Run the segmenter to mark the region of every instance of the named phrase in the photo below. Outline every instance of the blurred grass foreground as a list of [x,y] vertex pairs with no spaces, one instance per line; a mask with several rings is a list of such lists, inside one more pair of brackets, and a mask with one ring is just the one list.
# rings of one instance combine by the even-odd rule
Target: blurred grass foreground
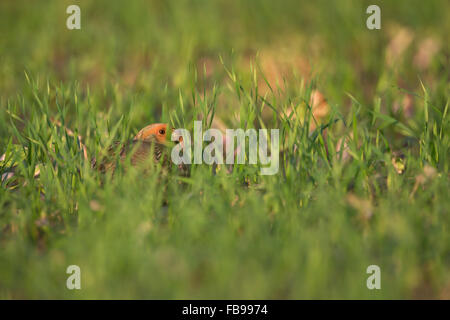
[[[363,299],[400,298],[450,298],[449,169],[449,1],[416,1],[139,1],[48,1],[2,0],[0,10],[0,299],[73,298],[207,299],[218,298],[268,299],[353,298]],[[91,168],[80,147],[81,140],[90,156],[102,155],[113,140],[128,140],[147,124],[161,122],[192,130],[193,120],[202,120],[205,128],[280,128],[280,173],[262,177],[256,165],[238,165],[231,169],[219,166],[214,175],[209,165],[194,165],[188,178],[172,173],[162,178],[156,173],[143,175],[137,170],[122,171],[110,178]],[[373,3],[381,7],[381,30],[366,29],[366,8]],[[66,8],[74,3],[81,8],[81,30],[66,29]],[[68,265],[81,267],[81,290],[69,290],[66,286]],[[366,284],[370,264],[381,267],[381,289],[369,290]]]

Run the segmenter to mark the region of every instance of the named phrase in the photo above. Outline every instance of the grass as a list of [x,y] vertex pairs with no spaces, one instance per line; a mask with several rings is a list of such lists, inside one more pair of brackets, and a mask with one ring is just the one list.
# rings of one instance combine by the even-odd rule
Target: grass
[[[377,1],[382,8],[382,30],[369,32],[365,25],[367,3],[358,1],[279,2],[269,1],[130,1],[126,6],[120,1],[79,1],[82,14],[82,30],[69,32],[65,27],[67,1],[49,2],[4,1],[0,3],[0,106],[0,153],[6,156],[0,163],[0,175],[15,169],[14,177],[2,180],[0,191],[0,298],[139,298],[152,299],[211,298],[260,299],[359,298],[363,299],[450,298],[449,169],[449,66],[447,1]],[[110,178],[92,169],[84,157],[80,142],[86,146],[89,157],[102,155],[113,140],[129,140],[144,126],[153,122],[169,122],[172,126],[192,129],[194,119],[202,119],[204,127],[251,128],[280,128],[280,172],[273,176],[260,176],[257,166],[239,165],[230,173],[222,166],[214,176],[209,165],[192,165],[190,177],[179,177],[174,171],[162,180],[156,171],[145,176],[134,168]],[[67,290],[65,269],[73,263],[81,267],[82,290]],[[368,290],[366,268],[373,263],[381,268],[381,290]],[[429,42],[439,49],[427,61],[419,52],[432,53]],[[327,100],[317,105],[318,92]]]

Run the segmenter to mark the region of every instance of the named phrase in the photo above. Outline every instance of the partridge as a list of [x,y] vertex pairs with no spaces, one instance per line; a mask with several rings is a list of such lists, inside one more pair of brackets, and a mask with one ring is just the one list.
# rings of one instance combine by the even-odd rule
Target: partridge
[[120,142],[114,142],[112,146],[108,148],[108,156],[99,163],[97,163],[97,158],[92,158],[91,162],[92,168],[98,168],[102,173],[110,171],[114,172],[116,167],[116,159],[115,152],[119,151],[119,159],[122,163],[130,153],[130,164],[135,167],[145,165],[149,160],[151,156],[156,164],[157,163],[162,160],[162,165],[166,167],[170,166],[170,160],[167,154],[167,133],[168,125],[164,123],[156,123],[147,126],[140,130],[132,140],[122,146]]

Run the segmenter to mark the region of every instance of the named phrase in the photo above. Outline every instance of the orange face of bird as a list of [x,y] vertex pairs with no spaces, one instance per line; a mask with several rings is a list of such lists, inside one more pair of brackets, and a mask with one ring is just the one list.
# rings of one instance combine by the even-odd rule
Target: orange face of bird
[[[136,136],[135,135],[134,140],[149,141],[155,141],[155,140],[159,143],[164,144],[167,140],[167,135],[168,125],[164,123],[155,123],[157,124],[152,124],[147,126],[140,130]],[[181,135],[175,143],[179,143],[178,142],[182,143],[183,142],[183,138]],[[173,128],[170,130],[173,131]]]
[[159,143],[164,144],[166,141],[167,128],[167,124],[163,123],[155,123],[157,124],[152,124],[145,127],[141,130],[137,134],[134,139],[136,140],[147,141],[155,141],[155,140]]

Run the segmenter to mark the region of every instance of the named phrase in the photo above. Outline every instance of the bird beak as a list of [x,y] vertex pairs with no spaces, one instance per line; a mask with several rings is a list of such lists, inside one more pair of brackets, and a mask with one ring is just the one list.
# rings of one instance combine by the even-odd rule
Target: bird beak
[[[183,137],[181,136],[177,139],[179,140],[173,141],[176,145],[181,143],[181,145],[183,141]],[[171,133],[173,133],[175,130],[175,128],[170,128]]]

